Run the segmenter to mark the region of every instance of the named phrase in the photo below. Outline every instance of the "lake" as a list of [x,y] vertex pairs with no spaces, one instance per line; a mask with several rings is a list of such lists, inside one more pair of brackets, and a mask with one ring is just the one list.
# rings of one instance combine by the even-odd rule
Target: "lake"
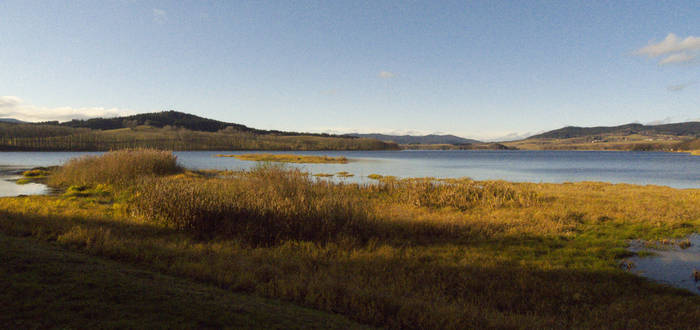
[[[492,150],[438,151],[416,151],[321,151],[275,152],[270,153],[292,153],[312,155],[345,156],[352,161],[347,164],[288,164],[288,166],[301,168],[312,173],[333,173],[344,171],[352,173],[354,177],[342,179],[351,182],[367,182],[369,174],[392,175],[399,177],[431,177],[446,178],[469,177],[476,180],[503,180],[519,182],[556,182],[597,181],[619,183],[663,185],[678,188],[700,188],[700,157],[682,153],[645,152],[581,151],[496,151]],[[71,158],[89,154],[101,154],[93,152],[0,152],[0,167],[11,168],[29,168],[39,166],[59,165]],[[251,152],[237,151],[189,151],[175,153],[183,166],[194,169],[243,169],[255,166],[255,162],[243,161],[232,158],[218,158],[216,154],[242,154]]]

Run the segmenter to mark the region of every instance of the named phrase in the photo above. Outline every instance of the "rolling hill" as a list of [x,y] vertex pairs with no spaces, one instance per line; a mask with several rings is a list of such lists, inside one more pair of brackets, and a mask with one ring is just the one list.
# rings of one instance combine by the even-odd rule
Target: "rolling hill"
[[535,135],[522,140],[506,142],[502,143],[510,147],[527,150],[611,150],[634,151],[672,151],[687,150],[694,147],[694,143],[700,135],[700,122],[686,122],[679,123],[656,125],[629,124],[617,126],[583,127],[570,126]]
[[633,123],[619,126],[581,127],[570,126],[536,135],[532,136],[526,139],[540,139],[544,138],[553,139],[563,139],[596,135],[632,135],[636,134],[643,135],[663,135],[686,136],[700,136],[700,122],[686,122],[679,123],[656,125],[645,125]]
[[224,130],[260,134],[270,134],[288,136],[299,136],[299,135],[332,137],[334,135],[324,134],[290,132],[271,130],[263,130],[252,128],[236,123],[230,123],[201,117],[191,114],[171,110],[160,112],[139,114],[130,116],[110,118],[96,118],[84,120],[74,120],[61,123],[58,125],[77,128],[86,128],[102,130],[109,130],[133,127],[143,125],[159,128],[183,128],[188,130],[206,132],[215,132]]

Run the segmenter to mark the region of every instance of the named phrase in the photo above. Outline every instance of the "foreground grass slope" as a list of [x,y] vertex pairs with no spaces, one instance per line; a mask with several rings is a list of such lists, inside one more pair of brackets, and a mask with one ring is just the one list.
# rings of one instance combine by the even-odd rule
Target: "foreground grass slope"
[[75,194],[76,169],[110,168],[93,162],[117,162],[126,172],[135,166],[121,160],[163,156],[151,151],[137,151],[141,156],[105,157],[90,162],[75,161],[52,175],[67,192],[64,196],[37,196],[0,199],[0,232],[13,236],[28,236],[74,250],[246,293],[277,298],[326,311],[338,312],[363,323],[392,328],[460,328],[471,327],[694,328],[700,319],[700,298],[687,292],[652,283],[619,269],[620,260],[631,254],[625,250],[628,238],[654,239],[684,236],[700,228],[700,191],[651,186],[617,185],[601,183],[539,184],[450,180],[383,178],[376,184],[366,186],[317,180],[304,173],[277,167],[264,167],[242,172],[192,172],[181,169],[173,174],[125,175],[117,186],[108,183],[109,177],[94,175],[92,181],[79,181],[81,194]]
[[326,327],[342,329],[362,327],[339,316],[303,308],[291,304],[245,295],[183,279],[167,276],[140,268],[66,251],[54,245],[25,238],[15,238],[0,234],[0,259],[2,263],[0,271],[0,325],[4,328],[40,328],[51,327],[72,328],[219,328],[226,327],[272,329],[308,328],[322,324]]

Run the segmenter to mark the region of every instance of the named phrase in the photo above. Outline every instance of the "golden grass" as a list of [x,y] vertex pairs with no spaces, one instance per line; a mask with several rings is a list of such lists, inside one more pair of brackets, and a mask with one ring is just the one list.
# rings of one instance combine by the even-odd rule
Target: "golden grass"
[[220,154],[216,157],[232,157],[237,159],[249,161],[268,162],[300,163],[337,163],[344,164],[348,162],[347,158],[343,156],[338,157],[320,156],[285,154],[265,154],[251,153],[253,154],[227,155]]
[[147,265],[155,270],[212,283],[234,290],[282,299],[323,310],[336,312],[362,322],[389,328],[574,328],[688,328],[698,326],[700,297],[652,283],[620,270],[618,260],[631,254],[626,249],[628,239],[658,240],[682,237],[700,229],[700,190],[588,182],[559,184],[512,183],[493,181],[414,179],[381,180],[377,184],[362,185],[316,180],[301,172],[270,166],[222,175],[183,175],[152,177],[129,189],[134,195],[120,198],[98,195],[80,197],[38,196],[0,199],[0,231],[17,236],[31,236],[82,251],[128,263]]
[[86,156],[72,159],[65,164],[50,177],[48,183],[54,186],[66,187],[72,185],[83,185],[108,184],[118,186],[125,186],[139,180],[139,178],[157,175],[174,174],[182,171],[175,156],[170,152],[147,149],[126,149],[124,150],[110,152],[100,156]]
[[691,155],[700,156],[700,150],[692,150],[694,151],[690,151],[690,153]]
[[38,167],[30,170],[24,171],[22,174],[22,178],[18,179],[16,183],[21,185],[31,183],[45,183],[51,174],[55,169],[55,167],[49,167],[51,168],[43,167]]

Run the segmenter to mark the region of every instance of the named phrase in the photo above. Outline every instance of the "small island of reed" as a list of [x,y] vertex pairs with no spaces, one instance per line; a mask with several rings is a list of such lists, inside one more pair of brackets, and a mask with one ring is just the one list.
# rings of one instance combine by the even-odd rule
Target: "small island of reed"
[[348,162],[347,158],[343,156],[338,157],[320,156],[285,154],[253,153],[255,154],[227,155],[220,154],[216,157],[232,157],[241,160],[251,161],[270,162],[300,163],[335,163],[344,164]]

